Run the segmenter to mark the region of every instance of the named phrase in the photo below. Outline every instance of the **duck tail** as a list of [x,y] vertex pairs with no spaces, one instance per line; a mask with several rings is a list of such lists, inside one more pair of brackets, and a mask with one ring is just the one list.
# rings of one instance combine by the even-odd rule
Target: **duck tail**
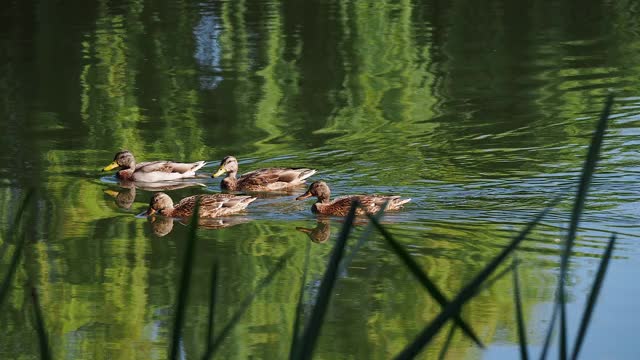
[[413,199],[410,198],[406,199],[399,199],[395,201],[394,200],[393,207],[398,208],[400,208],[405,204],[411,201]]
[[298,179],[298,180],[303,182],[308,178],[315,174],[318,171],[314,169],[300,169],[301,171],[300,175]]
[[194,165],[191,171],[195,172],[207,164],[205,161],[198,161],[192,164]]

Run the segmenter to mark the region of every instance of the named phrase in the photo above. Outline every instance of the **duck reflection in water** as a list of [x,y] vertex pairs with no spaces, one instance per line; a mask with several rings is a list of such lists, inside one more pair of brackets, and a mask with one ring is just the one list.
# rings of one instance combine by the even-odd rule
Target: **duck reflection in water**
[[115,202],[118,207],[129,211],[136,197],[136,189],[155,192],[156,191],[168,191],[181,189],[195,186],[202,187],[206,187],[204,184],[191,181],[168,181],[152,183],[138,183],[130,181],[119,181],[118,185],[122,188],[117,190],[109,189],[102,190],[104,193],[116,199]]
[[111,189],[107,189],[103,190],[104,193],[114,198],[115,198],[115,202],[118,207],[129,211],[135,199],[136,191],[135,187],[127,189],[121,189],[120,191],[116,191]]
[[308,235],[312,242],[317,243],[324,243],[328,241],[331,235],[331,228],[329,219],[319,219],[317,222],[316,227],[314,228],[296,227],[296,231],[297,230],[304,233]]
[[[308,235],[312,242],[319,243],[325,243],[330,239],[331,235],[331,217],[322,215],[317,218],[316,228],[297,227],[295,229]],[[369,222],[367,219],[357,218],[353,222],[353,226],[366,226]],[[338,226],[341,227],[344,225],[344,219],[339,219],[341,220],[337,220]]]
[[[170,233],[173,229],[176,222],[184,226],[188,226],[189,222],[189,219],[179,219],[168,217],[152,215],[148,217],[149,222],[150,222],[153,234],[158,237],[162,237]],[[201,228],[213,230],[225,228],[249,222],[249,218],[237,216],[232,216],[224,218],[200,218],[197,225]]]

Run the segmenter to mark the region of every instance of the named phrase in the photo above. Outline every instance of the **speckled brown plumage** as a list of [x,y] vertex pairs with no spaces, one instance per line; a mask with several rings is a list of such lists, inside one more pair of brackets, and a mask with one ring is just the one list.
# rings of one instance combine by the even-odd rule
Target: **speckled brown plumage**
[[296,198],[296,200],[302,200],[312,196],[316,196],[318,200],[312,207],[312,212],[326,215],[343,216],[347,215],[352,204],[356,199],[361,204],[356,211],[356,215],[373,214],[377,212],[386,204],[385,211],[399,210],[406,203],[412,199],[403,199],[399,196],[377,195],[353,195],[340,197],[332,201],[330,199],[330,190],[327,184],[322,181],[316,181],[310,185],[308,191]]
[[230,191],[253,191],[257,192],[262,191],[286,191],[301,185],[305,183],[306,179],[316,173],[316,170],[304,168],[268,168],[256,170],[245,174],[238,178],[236,178],[238,170],[238,163],[236,158],[232,156],[227,156],[222,160],[218,171],[211,176],[216,177],[226,173],[227,175],[221,182],[221,188]]
[[212,194],[191,196],[183,199],[174,205],[172,199],[165,193],[159,192],[154,194],[151,200],[147,211],[147,215],[158,213],[164,216],[182,218],[192,216],[195,208],[197,199],[199,198],[200,204],[199,217],[205,218],[209,218],[227,215],[236,213],[246,208],[249,203],[253,202],[257,198],[244,195],[222,194]]

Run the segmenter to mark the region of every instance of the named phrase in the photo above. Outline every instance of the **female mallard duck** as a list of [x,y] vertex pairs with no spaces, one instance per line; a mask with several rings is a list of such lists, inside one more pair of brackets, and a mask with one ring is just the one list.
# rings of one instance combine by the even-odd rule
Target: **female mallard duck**
[[129,151],[125,150],[117,153],[114,158],[113,162],[101,170],[108,171],[120,167],[122,169],[117,172],[117,177],[122,180],[146,182],[152,182],[181,179],[181,178],[194,177],[196,171],[205,165],[205,161],[201,161],[190,163],[180,163],[169,161],[162,161],[144,162],[136,165],[134,155]]
[[198,195],[187,197],[179,201],[175,206],[171,198],[166,193],[158,192],[152,196],[146,215],[151,215],[157,213],[164,216],[182,218],[192,216],[195,209],[196,201],[200,201],[199,217],[208,218],[229,215],[240,211],[246,208],[249,203],[253,202],[257,198],[249,196],[228,194],[218,194]]
[[244,174],[240,178],[236,178],[238,170],[238,163],[236,158],[232,156],[227,156],[222,160],[218,171],[211,177],[217,177],[227,172],[227,176],[221,181],[221,188],[225,190],[234,191],[242,190],[245,191],[280,191],[289,190],[294,187],[304,184],[306,179],[316,173],[316,170],[304,168],[266,168],[257,170]]
[[398,196],[366,195],[353,195],[340,197],[330,202],[330,190],[327,184],[323,181],[315,181],[310,186],[307,192],[297,197],[296,200],[302,200],[312,196],[316,196],[318,200],[312,207],[312,212],[326,215],[343,216],[347,215],[353,201],[357,200],[360,205],[356,211],[356,215],[373,214],[377,212],[386,204],[385,211],[401,209],[405,203],[411,201],[411,199],[402,199]]

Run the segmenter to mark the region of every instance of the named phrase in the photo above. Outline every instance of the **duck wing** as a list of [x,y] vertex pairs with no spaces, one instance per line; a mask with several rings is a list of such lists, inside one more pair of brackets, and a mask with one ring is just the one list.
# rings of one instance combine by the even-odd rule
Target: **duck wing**
[[396,210],[401,209],[403,205],[412,199],[403,199],[399,196],[394,195],[388,196],[384,195],[362,195],[358,196],[363,208],[369,213],[375,213],[384,207],[385,210]]
[[155,161],[153,162],[148,162],[142,163],[136,166],[136,172],[149,173],[153,172],[172,173],[178,173],[183,174],[196,171],[205,165],[205,161],[200,161],[192,163],[180,163],[169,161]]
[[314,174],[317,170],[302,168],[298,169],[290,168],[266,168],[253,171],[242,175],[238,181],[241,186],[247,188],[269,188],[273,190],[299,185],[304,183],[305,179]]
[[175,212],[191,215],[195,209],[196,199],[200,197],[200,217],[215,217],[233,213],[245,209],[247,205],[257,199],[254,197],[244,195],[222,194],[212,194],[208,195],[200,195],[192,196],[182,199],[179,203],[175,205]]

